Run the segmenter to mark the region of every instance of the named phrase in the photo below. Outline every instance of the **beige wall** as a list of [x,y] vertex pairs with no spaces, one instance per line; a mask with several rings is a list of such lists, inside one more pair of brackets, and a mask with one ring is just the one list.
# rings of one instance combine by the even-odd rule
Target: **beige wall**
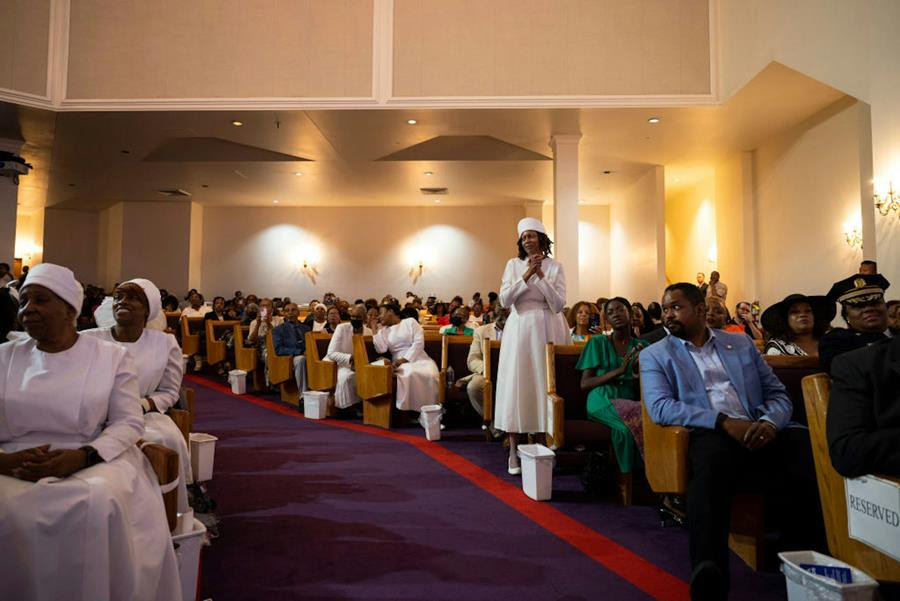
[[[99,212],[98,218],[98,251],[97,255],[98,259],[97,273],[98,277],[98,284],[109,289],[117,282],[122,280],[123,235],[124,217],[124,208],[123,203],[119,203]],[[45,244],[49,242],[45,238]]]
[[[288,296],[306,301],[329,290],[347,298],[403,294],[409,289],[421,295],[434,293],[447,299],[459,293],[468,298],[475,291],[498,291],[505,262],[515,255],[516,224],[525,214],[522,206],[506,206],[474,209],[465,207],[427,207],[273,208],[269,209],[205,207],[203,218],[202,290],[207,296],[230,293],[237,289],[262,295]],[[305,257],[317,271],[314,282],[299,269]],[[419,259],[425,263],[422,275],[414,283]]]
[[123,203],[121,279],[140,277],[151,279],[158,287],[179,291],[188,289],[191,218],[191,204],[187,203],[130,202]]
[[702,272],[708,277],[711,270],[716,269],[717,240],[716,227],[716,194],[714,178],[707,178],[698,184],[676,195],[666,197],[665,214],[666,233],[665,240],[666,274],[667,280],[671,282],[696,282],[696,272]]
[[372,0],[154,0],[150,2],[124,2],[120,0],[71,0],[68,82],[68,99],[189,98],[366,97],[372,94]]
[[629,189],[623,197],[615,200],[610,209],[610,268],[611,283],[609,294],[625,296],[632,302],[647,303],[660,298],[665,285],[665,228],[664,217],[665,207],[663,169],[660,165],[648,169]]
[[799,127],[764,143],[756,150],[753,167],[758,227],[757,252],[759,259],[759,300],[766,306],[793,292],[825,294],[833,282],[857,271],[863,251],[847,246],[843,234],[843,222],[859,222],[859,136],[859,111],[866,109],[859,104],[838,103]]
[[0,88],[46,97],[47,91],[47,71],[50,18],[50,0],[0,0]]
[[[722,281],[729,286],[728,298],[732,306],[739,300],[755,300],[759,298],[758,288],[760,268],[757,243],[758,215],[753,187],[753,153],[748,152],[730,156],[715,167],[715,201],[717,244],[717,269],[721,273]],[[768,272],[781,269],[780,265],[769,265],[764,271]]]
[[[900,52],[900,3],[895,0],[867,0],[863,2],[846,2],[842,0],[753,0],[718,0],[719,77],[723,100],[734,93],[770,61],[775,60],[833,86],[870,104],[874,174],[876,178],[892,179],[896,189],[900,183],[900,69],[895,68]],[[900,281],[900,227],[896,215],[889,218],[875,215],[876,247],[880,270],[892,281]]]
[[84,283],[100,283],[99,266],[102,260],[98,257],[100,230],[100,216],[98,212],[49,208],[44,213],[45,260],[49,262],[63,265],[73,270],[77,278]]
[[640,2],[564,0],[457,0],[394,0],[394,94],[398,96],[476,96],[706,94],[710,93],[708,0],[653,0]]
[[601,296],[608,296],[610,289],[610,207],[606,205],[581,205],[579,209],[579,222],[578,226],[579,244],[579,278],[581,295],[580,299],[568,298],[571,304],[580,300],[595,300]]

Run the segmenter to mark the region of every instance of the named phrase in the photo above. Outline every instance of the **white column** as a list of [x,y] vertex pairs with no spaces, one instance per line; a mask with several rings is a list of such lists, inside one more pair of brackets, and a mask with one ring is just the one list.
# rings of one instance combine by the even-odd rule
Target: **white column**
[[[0,262],[8,263],[12,269],[14,261],[15,249],[17,214],[18,186],[15,177],[11,176],[0,176]],[[0,139],[0,150],[17,154],[24,142],[15,140]]]
[[554,257],[563,264],[566,276],[567,300],[570,305],[580,299],[578,240],[579,161],[578,151],[581,134],[556,134],[551,137],[550,145],[553,151],[554,165]]

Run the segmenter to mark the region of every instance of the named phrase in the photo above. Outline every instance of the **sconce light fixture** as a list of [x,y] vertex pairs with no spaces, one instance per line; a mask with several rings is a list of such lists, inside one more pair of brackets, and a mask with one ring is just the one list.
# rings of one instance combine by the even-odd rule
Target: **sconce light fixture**
[[900,193],[895,192],[892,186],[892,182],[888,181],[887,190],[876,190],[873,198],[875,207],[882,216],[888,216],[892,211],[897,213],[898,218],[900,218]]
[[316,279],[319,274],[317,264],[319,262],[320,252],[317,246],[313,245],[307,245],[307,246],[296,250],[294,256],[295,264],[299,266],[299,271],[309,278],[312,283],[316,284]]
[[423,259],[419,259],[411,268],[409,274],[409,275],[414,285],[423,274],[425,269],[425,264]]
[[852,248],[858,246],[862,249],[862,234],[859,227],[845,222],[843,226],[843,231],[846,243]]

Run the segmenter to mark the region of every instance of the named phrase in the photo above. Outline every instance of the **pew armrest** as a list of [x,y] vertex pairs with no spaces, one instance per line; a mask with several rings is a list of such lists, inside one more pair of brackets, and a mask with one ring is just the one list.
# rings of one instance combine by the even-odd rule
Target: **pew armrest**
[[688,479],[688,456],[689,432],[686,428],[678,426],[662,426],[653,422],[642,401],[642,418],[646,472],[647,479],[653,491],[657,493],[686,494]]
[[389,364],[370,364],[363,336],[353,335],[354,368],[356,373],[357,393],[361,399],[366,400],[393,394],[393,367]]
[[183,436],[187,444],[190,445],[189,435],[191,430],[192,423],[192,417],[189,411],[175,408],[171,408],[165,413],[176,425]]
[[550,392],[547,396],[548,410],[548,447],[554,450],[560,449],[565,446],[565,400],[554,392]]
[[[176,451],[157,444],[145,444],[141,450],[149,461],[158,480],[161,485],[169,484],[179,477],[179,457]],[[170,532],[174,530],[177,524],[177,490],[173,490],[162,495]]]

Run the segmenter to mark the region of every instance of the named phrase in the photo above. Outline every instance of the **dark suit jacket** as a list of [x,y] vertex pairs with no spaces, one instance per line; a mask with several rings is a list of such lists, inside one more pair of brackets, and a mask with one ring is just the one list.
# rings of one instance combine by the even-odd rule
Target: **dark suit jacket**
[[832,463],[837,471],[848,478],[872,473],[900,476],[900,338],[895,338],[890,342],[884,342],[846,353],[835,358],[832,367],[833,385],[827,415],[827,435]]
[[286,321],[272,330],[273,342],[273,346],[277,355],[282,356],[296,356],[305,354],[305,333],[311,330],[301,323],[292,324]]
[[887,340],[886,336],[882,333],[865,333],[845,328],[834,328],[822,336],[818,346],[820,367],[831,375],[831,365],[834,358],[844,353]]

